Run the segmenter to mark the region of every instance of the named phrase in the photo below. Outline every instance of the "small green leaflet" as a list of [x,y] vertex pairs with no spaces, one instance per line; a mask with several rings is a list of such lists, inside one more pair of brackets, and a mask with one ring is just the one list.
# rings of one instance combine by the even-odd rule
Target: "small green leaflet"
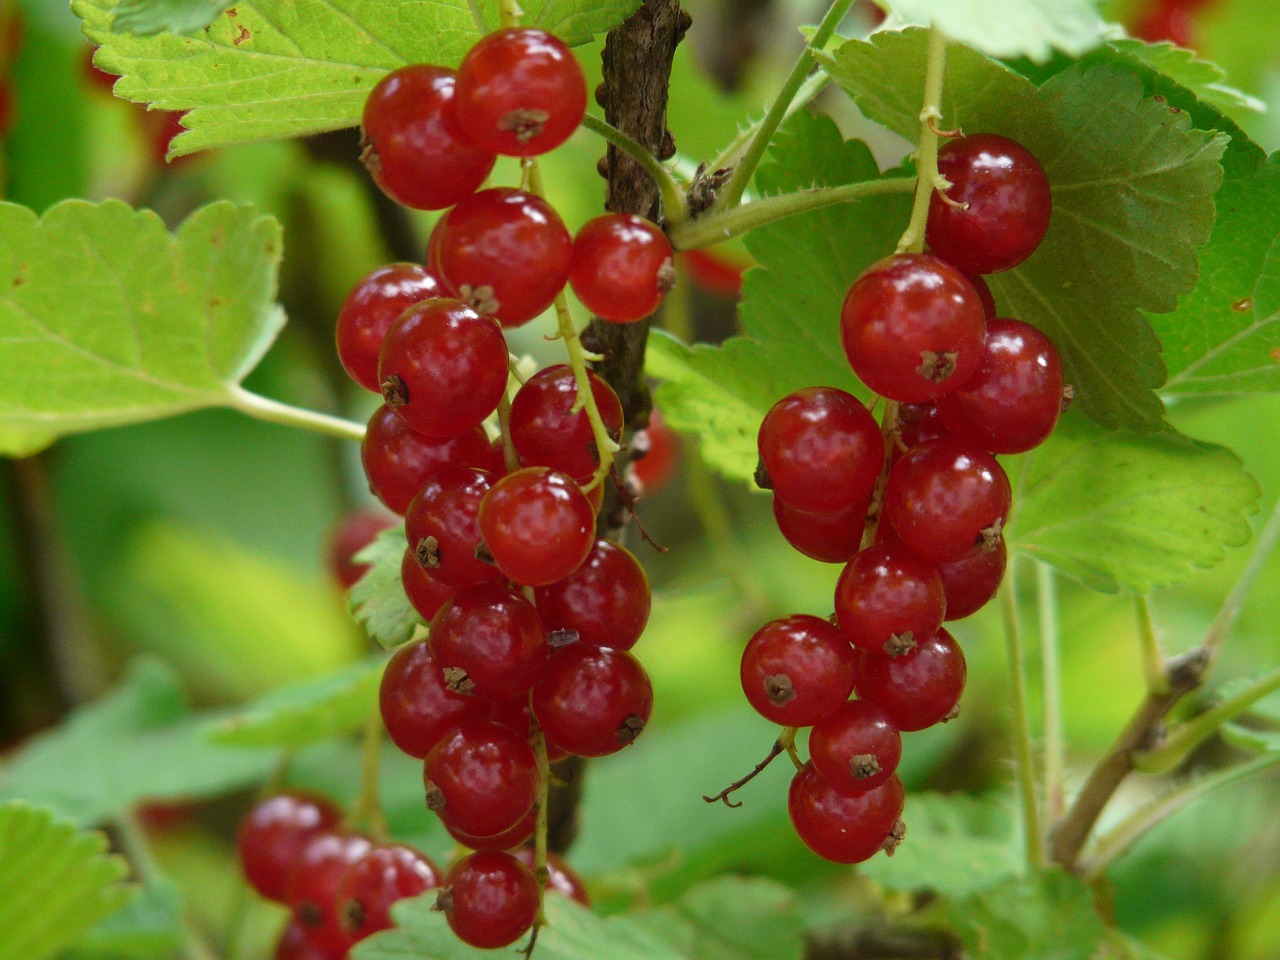
[[371,568],[349,591],[349,604],[352,614],[372,639],[388,650],[409,642],[422,621],[405,594],[401,578],[401,566],[406,548],[404,527],[395,527],[383,532],[354,558],[359,562],[371,564]]
[[180,951],[183,943],[183,931],[181,921],[182,899],[177,888],[171,881],[162,878],[141,888],[125,907],[96,925],[77,940],[64,956],[64,960],[100,960],[117,957],[132,960],[166,960]]
[[1047,59],[1054,48],[1076,56],[1096,46],[1103,37],[1104,23],[1091,0],[876,0],[896,17],[895,24],[936,25],[949,39],[969,45],[993,57],[1009,58],[1023,55],[1039,62]]
[[1080,880],[1055,869],[1044,873],[1009,879],[995,887],[949,900],[947,914],[971,956],[992,960],[1096,960],[1100,945],[1109,935],[1095,907],[1093,892]]
[[[164,25],[156,8],[144,20],[115,21],[121,13],[132,15],[144,0],[73,0],[72,9],[84,22],[84,33],[101,48],[94,61],[102,68],[123,78],[114,87],[117,96],[169,110],[191,111],[183,122],[191,130],[174,140],[171,157],[223,145],[299,136],[358,125],[367,92],[388,72],[406,64],[426,62],[455,67],[480,34],[470,0],[252,0],[227,8],[193,36],[163,33],[143,37],[126,31],[131,22],[154,28]],[[544,0],[530,4],[524,23],[548,30],[573,46],[617,25],[639,6],[639,0]],[[191,9],[205,0],[167,0],[168,21],[193,22]],[[487,26],[497,24],[498,0],[484,0],[480,7]]]
[[0,368],[7,372],[0,384],[0,423],[18,432],[15,453],[33,433],[55,435],[140,421],[235,401],[243,377],[255,366],[285,322],[275,302],[277,270],[281,254],[280,226],[274,219],[223,201],[200,209],[171,236],[157,215],[112,200],[98,205],[74,200],[57,204],[41,218],[21,206],[0,203]]
[[1108,433],[1070,413],[1042,448],[1005,463],[1012,483],[1014,507],[1007,530],[1011,547],[1079,579],[1095,589],[1113,591],[1121,588],[1141,593],[1186,580],[1195,568],[1210,566],[1223,558],[1226,547],[1243,545],[1252,536],[1247,517],[1258,509],[1259,487],[1234,454],[1223,447],[1191,440],[1168,428],[1159,434]]
[[75,825],[56,819],[52,812],[17,802],[0,806],[0,889],[6,892],[0,899],[0,960],[45,960],[59,953],[93,925],[126,905],[134,891],[121,883],[129,872],[123,859],[106,854],[107,838],[98,832],[78,832]]

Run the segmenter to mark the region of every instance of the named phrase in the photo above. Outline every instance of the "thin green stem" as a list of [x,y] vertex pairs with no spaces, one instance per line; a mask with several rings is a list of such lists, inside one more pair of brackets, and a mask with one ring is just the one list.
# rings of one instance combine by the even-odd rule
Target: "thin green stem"
[[503,449],[504,463],[508,472],[513,472],[520,467],[519,455],[515,448],[510,431],[511,400],[508,393],[504,391],[498,406],[500,437]]
[[934,190],[949,186],[939,175],[937,166],[938,144],[937,122],[941,117],[941,99],[945,66],[946,38],[936,26],[930,26],[923,107],[919,116],[921,125],[918,143],[915,153],[917,173],[915,198],[910,221],[897,246],[897,252],[919,252],[923,250],[927,217]]
[[[742,129],[706,168],[713,171],[727,169],[739,163],[747,148],[754,138],[764,121],[764,117]],[[807,77],[784,112],[783,122],[794,113],[808,105],[830,82],[830,77],[825,72],[817,71]]]
[[279,402],[237,387],[231,393],[229,406],[233,409],[260,420],[313,431],[343,439],[362,441],[365,434],[365,426],[359,423]]
[[479,34],[484,35],[490,32],[479,5],[478,0],[468,0],[468,5],[475,25]]
[[1000,590],[1004,632],[1008,663],[1011,704],[1013,712],[1012,738],[1022,810],[1027,864],[1033,871],[1042,869],[1045,862],[1043,839],[1036,788],[1030,725],[1023,664],[1024,656],[1015,590],[1015,565],[1011,557],[1009,567]]
[[361,779],[360,792],[349,818],[353,824],[364,826],[375,840],[384,841],[389,837],[389,829],[381,803],[379,785],[383,726],[379,706],[375,698],[363,735],[361,757]]
[[1057,583],[1053,569],[1046,564],[1037,564],[1037,597],[1039,613],[1039,633],[1043,706],[1044,755],[1043,759],[1045,796],[1047,808],[1047,819],[1051,822],[1061,816],[1065,803],[1064,776],[1064,743],[1061,694],[1060,636]]
[[729,210],[739,204],[767,147],[816,62],[813,50],[823,48],[851,7],[853,0],[834,0],[805,49],[797,60],[784,84],[755,131],[728,181],[722,189],[715,205],[717,211]]
[[1134,606],[1139,635],[1142,669],[1147,689],[1151,694],[1162,695],[1169,692],[1170,684],[1164,656],[1154,624],[1149,598],[1144,595],[1134,595]]
[[670,238],[676,249],[685,250],[709,246],[788,217],[835,205],[847,203],[878,195],[909,192],[915,188],[912,180],[900,177],[886,178],[767,197],[739,206],[686,222],[670,231]]
[[651,152],[638,142],[602,119],[589,115],[583,117],[582,126],[600,136],[635,160],[650,176],[658,188],[662,199],[664,219],[670,228],[687,221],[688,207],[684,190],[672,175]]
[[535,856],[534,874],[539,886],[539,905],[532,936],[536,942],[537,929],[546,924],[545,905],[545,893],[549,880],[548,855],[549,805],[549,789],[552,776],[547,750],[546,739],[541,727],[534,717],[531,742],[537,763],[539,778],[536,801],[537,809],[534,852]]
[[1203,645],[1214,656],[1229,633],[1239,615],[1245,600],[1280,539],[1280,500],[1277,500],[1247,564],[1211,624]]
[[517,0],[501,0],[500,7],[500,22],[503,29],[519,27],[524,14]]

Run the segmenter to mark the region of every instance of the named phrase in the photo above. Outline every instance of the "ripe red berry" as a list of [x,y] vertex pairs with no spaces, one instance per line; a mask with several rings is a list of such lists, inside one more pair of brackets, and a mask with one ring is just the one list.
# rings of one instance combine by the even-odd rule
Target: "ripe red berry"
[[580,229],[574,240],[570,283],[575,294],[584,306],[601,319],[619,323],[635,322],[651,315],[659,306],[676,279],[672,248],[665,234],[651,221],[635,215],[611,213],[592,219]]
[[569,278],[572,240],[559,215],[545,201],[533,195],[509,188],[493,188],[475,194],[460,203],[440,221],[438,256],[440,275],[458,297],[479,312],[497,319],[506,328],[528,322],[550,306]]
[[808,387],[781,398],[766,414],[758,432],[758,450],[765,477],[758,478],[791,508],[816,513],[836,513],[851,509],[869,498],[882,467],[884,448],[880,430],[873,417],[854,396],[831,387]]
[[475,143],[495,153],[520,157],[540,155],[563,143],[577,128],[585,114],[587,92],[584,74],[569,49],[558,39],[544,31],[532,28],[502,29],[483,38],[468,53],[459,67],[456,112],[460,125]]
[[649,678],[640,663],[628,652],[575,643],[551,652],[543,675],[534,686],[532,701],[533,710],[548,739],[570,753],[585,757],[600,757],[614,753],[633,742],[647,723],[652,709],[653,693]]
[[154,166],[159,167],[184,165],[196,159],[193,155],[186,155],[169,160],[168,153],[174,140],[188,129],[182,121],[188,111],[156,111],[143,114],[143,129],[147,139],[149,156]]
[[394,925],[390,915],[390,906],[399,900],[415,896],[441,885],[442,875],[437,866],[426,856],[407,846],[391,844],[374,847],[348,869],[338,889],[337,908],[340,925],[351,941],[356,942]]
[[740,672],[742,685],[748,701],[764,718],[785,726],[810,726],[845,702],[853,688],[857,654],[840,630],[825,620],[809,615],[792,615],[766,624],[755,633],[744,650]]
[[1165,0],[1154,0],[1145,13],[1134,24],[1132,31],[1134,36],[1151,43],[1167,41],[1189,50],[1199,47],[1197,26],[1193,14],[1192,5]]
[[966,618],[974,613],[995,597],[1003,577],[1007,561],[1006,541],[1001,536],[993,549],[984,549],[981,545],[973,548],[963,557],[953,562],[939,564],[938,568],[946,596],[946,620],[951,621]]
[[537,817],[537,809],[536,804],[515,826],[498,834],[486,837],[478,837],[459,830],[446,819],[442,819],[442,823],[448,833],[459,843],[472,850],[486,850],[503,851],[515,848],[528,841],[535,835]]
[[379,534],[395,525],[395,520],[380,510],[358,510],[341,519],[329,536],[326,552],[330,573],[344,589],[349,589],[369,570],[369,564],[355,562],[354,557],[375,540]]
[[896,657],[863,652],[860,660],[856,685],[858,696],[882,708],[894,725],[904,732],[924,729],[953,716],[963,690],[967,671],[963,653],[953,637],[943,628],[935,634],[919,642],[912,653]]
[[980,274],[965,274],[967,278],[977,293],[982,304],[986,320],[990,321],[997,317],[999,313],[992,293],[989,286]]
[[444,585],[458,588],[498,582],[503,579],[502,572],[476,555],[482,537],[478,518],[481,504],[493,485],[492,475],[480,469],[468,467],[450,467],[429,479],[411,502],[406,513],[406,533],[408,545],[419,563]]
[[481,503],[479,521],[483,541],[499,570],[512,581],[529,586],[544,586],[563,579],[579,567],[590,552],[595,540],[595,511],[577,483],[568,475],[543,467],[527,467],[500,479]]
[[291,919],[278,940],[273,960],[334,960],[336,955],[315,946],[309,941],[303,928],[295,919]]
[[348,294],[339,310],[335,332],[337,352],[343,367],[356,383],[376,393],[381,392],[378,370],[379,354],[388,329],[407,308],[423,300],[446,296],[444,288],[434,276],[417,264],[394,263],[377,268],[360,280]]
[[579,568],[562,580],[536,590],[537,608],[549,633],[564,642],[578,641],[597,646],[626,650],[634,646],[641,635],[649,617],[651,595],[647,576],[634,555],[620,545],[604,539],[597,539],[586,559]]
[[679,437],[667,424],[659,411],[655,409],[651,412],[648,426],[634,435],[631,446],[632,457],[628,474],[628,480],[638,496],[647,496],[657,491],[669,481],[677,467],[680,454]]
[[1022,453],[1037,446],[1051,434],[1061,412],[1063,393],[1063,372],[1060,358],[1050,339],[1036,328],[1016,320],[994,319],[988,325],[982,356],[976,372],[955,391],[939,399],[937,403],[940,416],[952,436],[998,454]]
[[295,862],[288,881],[287,898],[295,920],[303,930],[307,940],[315,946],[340,956],[351,944],[350,938],[339,924],[337,912],[338,887],[349,868],[372,848],[370,841],[361,836],[331,832],[321,832],[310,839]]
[[794,828],[801,839],[814,853],[830,861],[849,864],[863,862],[881,850],[892,850],[901,839],[905,829],[900,820],[905,794],[901,781],[895,775],[873,790],[855,794],[842,793],[827,783],[810,763],[800,770],[793,779],[788,796],[788,811]]
[[540,897],[538,885],[530,870],[507,852],[480,851],[461,860],[450,869],[435,907],[445,913],[450,928],[465,944],[484,949],[494,949],[512,944],[530,929],[538,912]]
[[495,162],[494,154],[470,142],[455,121],[456,76],[452,69],[417,63],[392,71],[375,86],[365,103],[362,118],[362,160],[384,192],[400,204],[417,209],[432,210],[453,206],[478,189],[488,176]]
[[424,768],[427,806],[457,830],[477,836],[491,836],[513,828],[524,818],[536,800],[538,787],[538,768],[534,753],[527,740],[506,726],[490,721],[471,721],[453,728],[434,746],[426,758]]
[[401,565],[401,581],[406,597],[424,622],[429,623],[441,606],[456,593],[458,588],[447,586],[436,579],[418,564],[414,551],[406,548]]
[[947,436],[947,430],[941,419],[936,402],[928,403],[904,403],[898,407],[898,430],[900,443],[898,454],[918,445]]
[[895,773],[901,756],[901,735],[882,709],[865,700],[850,700],[814,725],[809,742],[810,755],[813,766],[829,785],[843,793],[861,793],[879,786]]
[[[534,730],[534,719],[529,695],[522,695],[505,702],[493,704],[490,719],[509,727],[522,737],[532,742]],[[549,742],[545,744],[549,763],[554,763],[566,758],[569,754],[558,746]],[[513,843],[501,848],[506,849],[519,844]]]
[[918,402],[932,399],[962,384],[977,369],[986,324],[981,299],[964,274],[947,262],[928,254],[898,254],[874,263],[854,281],[844,301],[841,314],[841,334],[845,353],[854,372],[872,390],[895,401]]
[[775,495],[773,499],[773,512],[778,528],[790,545],[805,556],[825,563],[842,563],[848,560],[858,551],[864,530],[865,516],[869,506],[869,499],[845,511],[834,513],[810,513],[792,508]]
[[1039,161],[1021,143],[993,134],[981,134],[954,139],[938,152],[938,170],[952,185],[947,192],[950,204],[936,193],[931,200],[926,230],[926,241],[934,253],[969,274],[986,274],[1009,269],[1024,261],[1037,249],[1048,228],[1052,206],[1050,183]]
[[491,460],[490,440],[479,425],[455,437],[435,438],[416,432],[386,404],[373,413],[361,446],[361,459],[371,491],[392,511],[403,516],[414,496],[434,475],[451,466],[487,468]]
[[[512,401],[509,425],[511,438],[524,466],[547,466],[567,474],[580,483],[588,483],[599,466],[600,458],[586,409],[574,409],[578,394],[578,385],[572,368],[566,365],[555,365],[538,372],[519,388]],[[593,397],[608,431],[615,440],[620,434],[623,422],[623,409],[615,391],[594,373],[588,372],[588,379]]]
[[388,330],[379,359],[379,381],[384,399],[412,429],[431,437],[452,437],[468,432],[494,412],[506,388],[508,376],[508,351],[501,330],[489,317],[483,317],[456,300],[433,299],[411,306]]
[[946,601],[942,581],[935,565],[923,559],[901,543],[887,543],[872,546],[856,554],[842,571],[836,587],[834,605],[839,627],[850,642],[861,649],[893,656],[909,652],[917,642],[932,635],[943,623]]
[[431,623],[430,638],[436,660],[440,664],[450,689],[485,700],[502,702],[527,692],[541,673],[546,663],[547,646],[545,630],[534,606],[520,594],[498,585],[488,585],[459,592],[441,608]]
[[379,699],[383,723],[392,741],[408,755],[423,759],[448,731],[462,723],[487,719],[491,708],[485,701],[451,690],[430,644],[425,639],[401,646],[387,664],[380,684]]
[[921,556],[936,562],[950,562],[960,559],[977,544],[993,550],[1011,507],[1011,491],[1008,478],[993,456],[974,446],[943,438],[911,449],[891,469],[886,487],[884,516],[905,544]]
[[300,791],[277,793],[258,803],[245,817],[238,828],[237,845],[240,861],[247,881],[264,897],[281,903],[286,902],[288,877],[303,848],[312,837],[337,825],[342,815],[340,809],[324,796]]
[[[547,852],[548,882],[546,890],[560,893],[575,900],[584,906],[590,907],[590,900],[583,883],[576,873],[563,858],[552,852]],[[513,850],[512,855],[532,871],[535,869],[536,858],[534,849],[526,846]]]

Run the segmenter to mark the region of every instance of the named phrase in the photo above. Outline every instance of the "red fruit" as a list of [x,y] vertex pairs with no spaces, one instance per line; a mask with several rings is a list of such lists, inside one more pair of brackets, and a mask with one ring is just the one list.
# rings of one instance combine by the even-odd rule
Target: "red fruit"
[[498,834],[487,837],[478,837],[459,830],[446,820],[442,819],[443,824],[449,834],[459,843],[473,850],[488,850],[501,851],[515,848],[531,839],[536,831],[537,809],[536,804],[515,826]]
[[[590,907],[590,901],[584,885],[576,873],[563,858],[552,852],[548,852],[546,863],[548,874],[547,890],[560,893],[575,900],[584,906]],[[536,857],[534,849],[530,847],[521,847],[512,851],[512,855],[532,871],[535,867]]]
[[575,294],[586,308],[602,319],[619,323],[628,323],[644,319],[655,311],[675,282],[676,276],[671,245],[665,234],[651,221],[635,215],[611,213],[592,219],[580,229],[574,240],[570,282]]
[[531,28],[514,28],[496,31],[481,39],[465,57],[458,71],[456,114],[460,125],[475,143],[495,153],[520,157],[540,155],[563,143],[577,128],[585,114],[587,93],[584,74],[568,48],[558,39],[544,31]]
[[860,660],[856,685],[859,697],[881,707],[894,725],[904,732],[924,729],[953,716],[963,690],[967,671],[963,653],[953,637],[943,628],[935,634],[920,642],[912,653],[896,657],[865,652]]
[[299,791],[291,791],[276,794],[258,803],[245,817],[238,828],[237,845],[240,861],[247,881],[265,898],[286,903],[287,883],[290,871],[306,845],[314,836],[337,825],[342,817],[341,810],[330,800],[320,795]]
[[12,128],[15,118],[15,98],[12,85],[0,79],[0,139],[6,137]]
[[341,956],[352,942],[339,924],[337,913],[338,888],[348,869],[372,849],[370,841],[360,836],[323,831],[310,839],[295,862],[288,881],[287,898],[295,920],[311,944],[321,949]]
[[918,556],[903,544],[886,543],[872,546],[854,556],[841,573],[836,587],[834,604],[839,627],[850,642],[861,649],[894,656],[911,651],[917,642],[932,635],[942,625],[946,604],[944,588],[936,566]]
[[96,66],[93,60],[99,47],[95,46],[84,51],[82,63],[82,74],[91,87],[101,91],[109,95],[113,95],[113,87],[119,76],[107,72]]
[[483,949],[494,949],[512,944],[531,928],[538,911],[540,896],[538,885],[529,869],[508,853],[481,850],[461,860],[450,869],[436,906],[445,913],[450,927],[462,942]]
[[814,853],[830,861],[849,864],[863,862],[881,850],[892,850],[901,839],[905,829],[900,820],[906,794],[900,781],[895,775],[875,789],[856,794],[841,793],[825,781],[811,764],[807,764],[793,778],[788,797],[788,809],[793,826],[801,839]]
[[819,561],[829,563],[844,563],[858,551],[864,530],[865,516],[869,506],[869,499],[848,510],[836,513],[810,513],[792,508],[775,495],[773,499],[773,513],[780,531],[791,546],[804,555]]
[[880,786],[895,773],[901,756],[901,735],[882,709],[866,701],[852,699],[814,725],[809,744],[812,765],[828,784],[840,792],[853,794],[862,793]]
[[586,560],[569,576],[550,585],[538,588],[535,595],[539,613],[549,633],[557,635],[557,641],[566,642],[578,641],[596,646],[627,650],[634,646],[642,633],[650,613],[651,595],[647,576],[634,555],[620,545],[604,539],[597,539]]
[[809,615],[794,615],[767,623],[754,634],[745,648],[741,664],[741,682],[748,701],[764,718],[785,726],[811,726],[845,702],[853,688],[857,656],[850,643],[837,628],[825,620]]
[[394,924],[390,915],[390,906],[399,900],[415,896],[441,885],[442,875],[438,867],[427,857],[410,847],[392,844],[373,848],[351,866],[344,876],[337,893],[338,917],[342,928],[352,942],[357,942],[377,932],[392,928]]
[[678,252],[677,257],[681,270],[687,272],[695,284],[712,293],[722,297],[737,299],[741,292],[744,266],[723,255],[704,249],[695,249]]
[[[497,585],[488,585],[459,592],[441,608],[431,623],[430,640],[437,661],[443,669],[449,688],[485,700],[502,702],[527,692],[541,673],[546,663],[547,646],[545,630],[534,606],[520,594]],[[481,832],[463,827],[469,833]]]
[[451,690],[430,644],[425,639],[401,646],[387,664],[381,682],[379,696],[381,715],[390,738],[406,754],[422,760],[447,732],[462,723],[487,719],[491,708],[486,702]]
[[981,546],[975,547],[959,560],[937,565],[946,596],[946,620],[951,621],[966,618],[974,613],[995,597],[1003,577],[1007,561],[1007,554],[1005,542],[1002,536],[993,549],[985,549]]
[[662,488],[672,477],[677,467],[680,454],[679,437],[665,422],[660,412],[655,409],[651,412],[648,426],[634,435],[631,446],[632,456],[628,477],[638,496],[647,496]]
[[549,740],[570,753],[585,757],[601,757],[617,752],[635,740],[649,720],[654,696],[649,678],[640,663],[628,652],[576,643],[553,651],[547,661],[546,669],[534,687],[531,703],[538,721]]
[[408,307],[424,300],[447,296],[440,282],[426,270],[416,264],[394,263],[375,269],[359,281],[348,294],[339,310],[335,332],[337,352],[343,367],[356,383],[376,393],[381,392],[378,370],[379,354],[388,329]]
[[[493,705],[490,719],[509,727],[521,736],[532,743],[534,727],[529,695],[521,695],[507,701]],[[549,762],[554,763],[566,758],[570,754],[548,741],[545,745]],[[499,848],[489,847],[496,849],[507,849],[518,845],[518,841]]]
[[478,516],[482,501],[494,484],[492,475],[480,469],[468,467],[450,467],[429,479],[411,502],[406,513],[406,533],[409,549],[413,551],[418,562],[441,584],[457,588],[500,582],[504,576],[494,566],[477,557],[481,536]]
[[454,120],[456,76],[452,69],[417,63],[397,69],[382,79],[369,95],[362,114],[362,161],[385,193],[400,204],[417,209],[432,210],[453,206],[477,190],[488,176],[495,162],[494,154],[471,143]]
[[[549,467],[567,474],[583,485],[590,480],[599,466],[600,460],[588,415],[584,409],[573,410],[578,394],[578,385],[572,368],[566,365],[555,365],[538,372],[519,388],[512,401],[509,427],[512,441],[524,465]],[[620,434],[623,422],[622,406],[614,390],[594,373],[588,372],[588,379],[595,402],[610,436],[616,439]]]
[[386,404],[373,414],[361,446],[361,459],[371,491],[392,511],[403,516],[413,497],[433,476],[452,466],[487,468],[491,461],[490,443],[482,428],[477,426],[455,437],[433,438],[416,432]]
[[529,586],[544,586],[566,578],[583,563],[594,544],[595,510],[579,486],[568,475],[543,467],[530,467],[516,471],[499,480],[481,503],[479,521],[483,541],[499,570],[512,581]]
[[314,946],[307,938],[303,927],[295,920],[291,919],[280,936],[274,955],[274,960],[334,960],[338,955]]
[[329,537],[326,552],[330,574],[340,583],[343,589],[350,589],[369,569],[369,564],[356,563],[352,558],[376,539],[379,534],[395,525],[395,519],[380,511],[358,510],[344,517],[332,531]]
[[441,606],[456,593],[458,588],[453,588],[441,583],[419,565],[413,551],[407,548],[401,563],[401,579],[403,588],[407,598],[423,621],[429,623]]
[[506,726],[490,721],[471,721],[453,728],[432,749],[426,758],[424,768],[427,807],[456,829],[475,836],[491,836],[511,829],[520,823],[536,801],[538,786],[538,768],[534,753],[527,740]]
[[899,453],[932,440],[939,439],[948,435],[940,416],[936,402],[929,403],[904,403],[898,407]]
[[188,128],[181,122],[188,111],[158,111],[145,113],[143,127],[147,138],[150,159],[154,165],[175,167],[190,162],[196,158],[192,155],[186,155],[169,160],[168,155],[173,141]]
[[1133,35],[1150,43],[1169,41],[1180,47],[1191,49],[1199,47],[1197,25],[1189,5],[1176,3],[1169,0],[1156,0],[1149,9],[1133,26]]

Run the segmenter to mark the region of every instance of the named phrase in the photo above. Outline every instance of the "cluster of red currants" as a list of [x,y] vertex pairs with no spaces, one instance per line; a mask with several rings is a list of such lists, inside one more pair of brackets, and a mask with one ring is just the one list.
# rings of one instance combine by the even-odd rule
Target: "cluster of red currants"
[[1065,397],[1060,357],[1044,333],[1018,320],[999,318],[982,275],[1011,268],[1034,253],[1048,227],[1052,203],[1048,179],[1035,157],[1014,141],[993,134],[954,139],[939,152],[939,171],[951,186],[932,198],[925,235],[932,253],[900,253],[874,263],[852,283],[839,318],[844,348],[853,372],[886,401],[882,425],[853,395],[831,387],[809,387],[783,398],[768,412],[759,431],[760,485],[773,490],[775,515],[782,534],[798,551],[824,562],[845,564],[836,585],[832,620],[803,615],[774,620],[755,633],[744,651],[740,675],[747,698],[764,717],[790,728],[812,726],[807,762],[792,782],[788,808],[797,833],[814,852],[836,862],[857,863],[901,841],[904,788],[895,774],[901,751],[900,732],[924,729],[955,716],[966,677],[964,653],[942,623],[968,617],[996,595],[1007,560],[1002,530],[1011,506],[1011,485],[994,455],[1028,451],[1051,435]]
[[[238,837],[238,854],[247,880],[263,897],[288,906],[292,915],[277,944],[276,960],[343,960],[352,946],[369,936],[394,926],[389,911],[394,902],[439,888],[439,898],[462,902],[453,914],[455,921],[476,932],[476,939],[499,939],[526,915],[529,921],[502,944],[518,938],[536,913],[540,895],[532,873],[534,851],[525,847],[509,853],[480,852],[461,858],[445,874],[421,852],[401,844],[378,844],[343,827],[341,810],[324,796],[295,791],[276,794],[257,804],[242,821]],[[548,888],[588,904],[582,881],[556,856],[548,855]],[[503,891],[507,899],[497,905],[492,899],[492,890]]]

